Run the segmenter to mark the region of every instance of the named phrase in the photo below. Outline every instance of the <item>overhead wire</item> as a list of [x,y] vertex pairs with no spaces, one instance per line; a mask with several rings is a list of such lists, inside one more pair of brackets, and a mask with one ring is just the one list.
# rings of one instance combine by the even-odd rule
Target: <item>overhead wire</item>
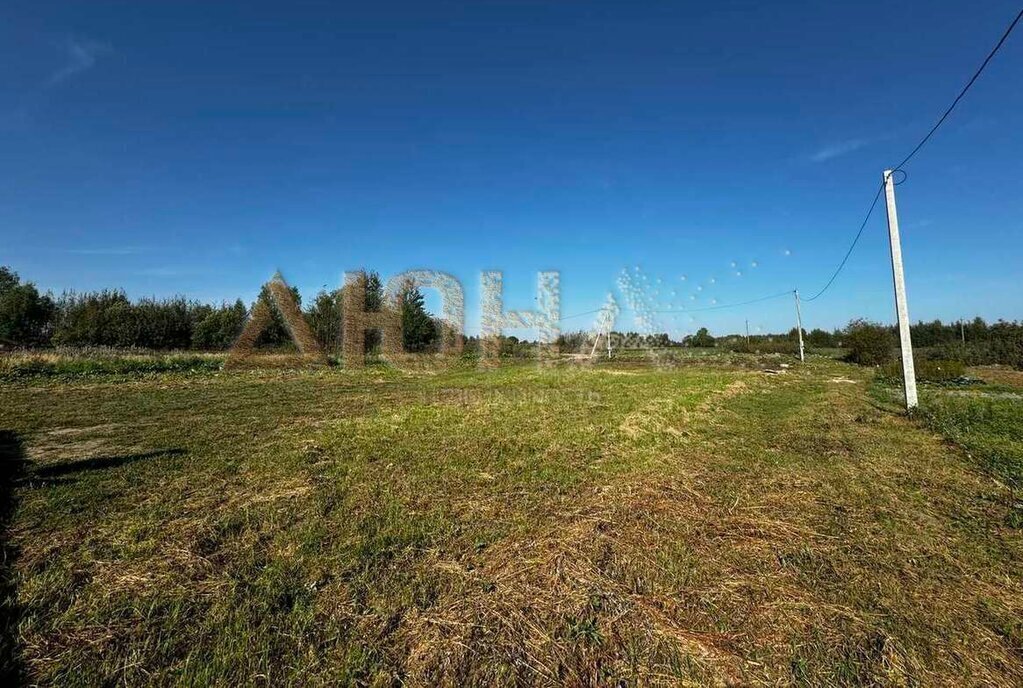
[[[948,118],[959,103],[974,84],[1023,18],[1022,8],[1003,33],[998,41],[969,80],[949,106],[927,133],[901,162],[890,169],[889,176],[901,171],[904,177],[895,184],[901,184],[906,174],[903,168],[928,142]],[[823,287],[813,295],[802,300],[806,302],[811,302],[822,296],[833,284],[846,265],[853,251],[860,240],[884,190],[887,180],[886,176],[879,185],[866,214],[844,256]],[[776,298],[793,293],[792,289],[742,302],[690,309],[676,309],[654,310],[655,313],[687,313],[709,311],[743,306]],[[604,309],[593,310],[562,317],[559,322],[600,312]]]
[[[903,168],[925,145],[948,118],[958,104],[974,84],[1006,41],[1023,16],[1023,9],[1021,9],[976,71],[942,115],[927,133],[902,161],[890,169],[889,175],[898,172],[906,174]],[[887,181],[887,176],[882,182],[877,191],[866,215],[843,258],[823,288],[811,297],[804,299],[806,301],[813,301],[825,293],[832,285],[845,266],[856,245],[859,241],[870,218],[875,208]]]

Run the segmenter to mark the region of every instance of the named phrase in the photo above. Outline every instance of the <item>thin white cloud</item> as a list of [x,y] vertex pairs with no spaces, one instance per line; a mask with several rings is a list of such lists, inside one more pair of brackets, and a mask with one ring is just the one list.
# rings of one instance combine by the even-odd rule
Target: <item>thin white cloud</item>
[[66,81],[76,75],[89,70],[95,65],[99,56],[110,51],[110,47],[103,43],[85,39],[69,38],[63,45],[67,59],[65,65],[51,74],[43,84],[43,88],[52,88]]
[[824,162],[856,151],[872,143],[871,139],[863,138],[855,138],[830,144],[820,149],[810,156],[810,160],[814,162]]
[[103,247],[89,248],[67,249],[68,253],[80,255],[102,255],[117,256],[132,255],[144,252],[148,249],[141,247],[130,247],[132,246],[118,247]]
[[153,267],[151,268],[147,268],[133,272],[132,274],[136,276],[149,277],[174,277],[186,274],[186,271],[177,268],[169,267]]

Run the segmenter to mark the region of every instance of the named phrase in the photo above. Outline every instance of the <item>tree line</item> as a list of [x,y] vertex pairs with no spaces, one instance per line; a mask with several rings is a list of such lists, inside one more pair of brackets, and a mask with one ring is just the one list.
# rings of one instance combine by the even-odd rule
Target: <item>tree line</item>
[[[244,326],[250,310],[240,298],[232,303],[208,304],[182,297],[129,299],[123,290],[103,290],[84,293],[66,292],[58,297],[41,292],[30,282],[24,282],[8,267],[0,266],[0,344],[8,347],[89,346],[167,350],[226,350],[233,344]],[[422,292],[410,281],[399,290],[403,329],[403,344],[406,351],[419,352],[430,350],[438,344],[442,330],[439,322],[427,312]],[[327,353],[340,352],[343,340],[343,288],[331,291],[322,290],[302,312]],[[273,319],[260,336],[257,345],[267,347],[285,347],[292,343],[282,318],[275,308],[271,308]],[[372,272],[367,275],[365,306],[368,311],[379,310],[384,300],[383,286],[378,273]],[[367,348],[379,345],[379,333],[367,334]],[[273,303],[265,285],[257,298]],[[297,304],[303,303],[298,289],[291,287]]]
[[[241,299],[216,305],[179,297],[129,299],[123,290],[104,290],[84,293],[66,292],[58,297],[39,292],[34,284],[24,281],[11,269],[0,265],[0,347],[95,346],[165,350],[228,350],[242,329],[250,310]],[[1023,367],[1023,323],[1004,321],[988,323],[980,317],[960,322],[920,322],[910,327],[914,345],[933,357],[970,364],[1005,363]],[[728,334],[715,337],[705,327],[677,342],[666,333],[611,332],[612,345],[616,348],[718,347],[736,351],[793,351],[799,336],[795,328],[780,334]],[[889,360],[898,343],[897,327],[854,320],[847,327],[830,331],[817,328],[802,332],[808,348],[843,348],[853,351],[853,358],[872,364]],[[439,320],[426,311],[423,295],[415,284],[407,283],[398,291],[402,315],[404,349],[412,353],[435,350],[444,331]],[[343,289],[319,291],[303,311],[311,329],[327,353],[340,353],[343,340]],[[279,313],[272,307],[273,319],[256,344],[265,347],[287,347],[291,340]],[[557,341],[561,351],[582,351],[593,345],[592,333],[584,331],[562,333]],[[367,274],[365,310],[378,311],[384,301],[383,285],[377,272]],[[501,338],[501,355],[518,357],[532,355],[536,344],[512,336]],[[366,340],[368,350],[379,345],[379,332],[369,332]],[[467,352],[479,349],[478,337],[465,338]],[[265,285],[257,299],[270,299]],[[297,288],[292,288],[297,303],[303,303]]]
[[[1023,369],[1023,322],[1001,320],[990,324],[980,317],[968,321],[944,322],[937,320],[911,325],[911,336],[915,350],[928,359],[958,361],[967,365],[1008,364]],[[667,333],[649,334],[610,332],[613,348],[658,348],[677,347],[716,348],[745,353],[795,353],[798,349],[798,332],[796,328],[780,334],[729,334],[713,336],[705,326],[686,336],[680,341],[672,340]],[[804,345],[811,350],[843,349],[849,361],[869,365],[881,365],[894,359],[898,346],[898,331],[896,327],[854,318],[847,326],[829,331],[818,328],[803,331]],[[558,340],[562,351],[588,351],[593,343],[592,334],[585,331],[562,333]]]

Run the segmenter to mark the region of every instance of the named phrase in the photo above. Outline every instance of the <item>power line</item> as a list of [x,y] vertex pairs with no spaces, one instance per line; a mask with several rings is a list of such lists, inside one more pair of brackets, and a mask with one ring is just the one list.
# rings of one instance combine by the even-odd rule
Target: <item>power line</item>
[[[905,172],[902,168],[920,151],[947,119],[962,99],[974,84],[1003,45],[1023,17],[1023,9],[1021,9],[973,75],[935,124],[921,140],[901,162],[892,168],[892,172]],[[823,288],[812,296],[803,300],[808,302],[816,300],[830,288],[844,268],[861,237],[877,205],[885,186],[886,178],[879,186],[864,218],[843,258]],[[672,310],[653,310],[654,313],[690,313],[738,307],[773,299],[793,293],[791,289],[781,292],[737,303],[690,309]],[[604,309],[594,310],[563,317],[560,321],[567,320],[599,312]]]
[[[1023,9],[1021,9],[999,40],[970,79],[936,123],[904,159],[892,168],[893,172],[898,171],[905,173],[902,169],[923,147],[946,120],[958,104],[970,89],[1005,42],[1023,16]],[[828,290],[844,267],[858,242],[876,206],[884,187],[884,180],[876,192],[866,215],[844,257],[824,287],[813,296],[804,300],[812,302]]]
[[559,321],[562,321],[584,316],[587,315],[598,313],[604,310],[603,308],[599,309],[596,309],[559,318]]
[[895,170],[903,167],[927,142],[948,117],[960,101],[966,94],[1010,35],[1023,16],[1023,9],[1021,9],[999,40],[969,81],[937,122],[926,135],[909,154],[897,165],[891,169]]
[[863,233],[881,195],[884,185],[879,186],[866,215],[844,257],[823,288],[811,297],[804,299],[804,301],[811,302],[821,296],[830,287],[844,267]]

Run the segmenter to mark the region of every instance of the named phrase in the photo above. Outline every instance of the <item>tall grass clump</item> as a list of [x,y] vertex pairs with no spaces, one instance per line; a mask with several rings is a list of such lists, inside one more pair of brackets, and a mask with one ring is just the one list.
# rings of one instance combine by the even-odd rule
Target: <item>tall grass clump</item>
[[11,354],[0,358],[0,382],[7,382],[36,379],[70,380],[104,376],[120,376],[137,377],[169,373],[210,373],[219,371],[223,365],[223,357],[214,355],[179,353],[165,354],[101,351],[87,349],[69,354],[45,353]]

